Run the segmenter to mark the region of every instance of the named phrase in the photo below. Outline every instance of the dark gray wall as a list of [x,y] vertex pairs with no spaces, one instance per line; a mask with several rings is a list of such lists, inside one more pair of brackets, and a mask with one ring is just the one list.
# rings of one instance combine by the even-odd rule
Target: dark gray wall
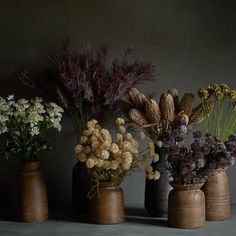
[[[159,65],[161,73],[161,78],[153,84],[147,84],[142,87],[146,92],[155,91],[160,94],[164,90],[171,87],[176,87],[182,92],[187,90],[194,92],[198,87],[205,86],[212,82],[223,82],[228,83],[235,87],[236,61],[236,1],[230,0],[226,1],[210,0],[113,0],[68,0],[26,1],[0,0],[0,91],[2,96],[13,93],[19,96],[30,96],[34,94],[18,83],[12,74],[25,67],[36,71],[48,64],[47,55],[53,50],[59,48],[64,40],[69,37],[74,45],[90,42],[93,46],[105,42],[110,46],[112,55],[117,55],[127,46],[131,44],[138,49],[138,54],[153,61]],[[53,134],[51,138],[53,148],[51,152],[42,157],[43,168],[45,172],[48,186],[50,204],[56,206],[69,206],[71,197],[71,173],[75,160],[73,148],[76,143],[72,126],[68,118],[64,118],[64,128],[61,135]],[[19,160],[15,157],[7,161],[2,158],[0,162],[0,205],[9,206],[14,202],[14,186]],[[144,173],[131,175],[123,185],[126,192],[126,202],[130,205],[139,205],[143,203],[144,183]],[[234,166],[230,171],[231,192],[232,202],[236,203],[236,188],[234,182],[236,175]]]

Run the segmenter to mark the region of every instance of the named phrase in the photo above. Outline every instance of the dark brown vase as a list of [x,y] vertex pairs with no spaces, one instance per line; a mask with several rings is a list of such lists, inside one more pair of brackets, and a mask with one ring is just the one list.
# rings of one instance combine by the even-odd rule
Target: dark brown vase
[[211,221],[220,221],[228,219],[230,216],[230,199],[229,192],[228,177],[226,171],[222,169],[215,171],[213,175],[209,178],[203,187],[203,190],[205,194],[206,202],[206,220]]
[[202,185],[178,185],[172,184],[174,189],[170,191],[168,202],[168,224],[170,227],[181,228],[185,229],[200,228],[204,226],[205,222],[205,198],[204,194],[201,190]]
[[91,223],[98,224],[116,224],[124,222],[125,218],[124,207],[124,196],[123,191],[120,187],[112,186],[109,184],[105,185],[104,185],[99,188],[99,193],[97,193],[91,200],[90,198],[89,209],[89,218]]
[[146,177],[145,190],[145,207],[150,216],[157,217],[165,217],[167,216],[168,208],[168,197],[169,193],[172,188],[169,183],[170,181],[169,173],[166,168],[166,158],[164,154],[163,149],[156,147],[156,151],[159,155],[159,161],[156,163],[152,163],[152,166],[154,170],[156,170],[160,171],[161,175],[159,180],[155,181],[156,180],[148,180]]
[[88,194],[91,188],[89,181],[89,179],[87,175],[87,171],[86,166],[82,163],[78,161],[74,167],[73,169],[72,180],[72,201],[73,207],[76,212],[80,214],[88,214],[88,208],[89,204],[88,203],[89,199],[88,198]]
[[24,162],[21,168],[19,180],[19,199],[18,220],[25,222],[40,222],[48,220],[48,204],[46,187],[45,182],[40,166],[40,162]]

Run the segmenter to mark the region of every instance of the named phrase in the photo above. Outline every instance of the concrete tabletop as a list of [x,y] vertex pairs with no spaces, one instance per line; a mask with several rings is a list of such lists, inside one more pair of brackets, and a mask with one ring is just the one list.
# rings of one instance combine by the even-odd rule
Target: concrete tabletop
[[190,235],[203,236],[236,236],[236,206],[232,206],[231,217],[229,220],[220,222],[207,222],[204,228],[200,229],[184,230],[180,229],[168,228],[166,219],[148,217],[144,209],[140,208],[126,208],[126,222],[122,224],[112,225],[97,225],[86,223],[86,219],[83,219],[77,215],[73,214],[69,210],[65,211],[59,211],[51,210],[49,220],[42,223],[25,223],[15,222],[4,219],[0,220],[0,236],[77,236],[107,236],[137,236],[142,235],[149,236],[153,235],[158,236],[185,235],[192,236]]

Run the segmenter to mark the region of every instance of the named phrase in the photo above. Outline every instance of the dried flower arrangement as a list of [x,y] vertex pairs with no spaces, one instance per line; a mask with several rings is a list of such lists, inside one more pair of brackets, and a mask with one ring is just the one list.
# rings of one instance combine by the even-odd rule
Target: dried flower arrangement
[[[153,99],[149,99],[135,88],[132,88],[129,92],[129,99],[119,99],[118,104],[118,108],[126,114],[127,118],[132,122],[143,128],[146,134],[159,146],[162,139],[163,135],[166,131],[171,130],[180,125],[191,125],[200,123],[204,119],[203,106],[203,102],[196,107],[194,107],[194,94],[189,93],[185,93],[179,102],[179,98],[178,91],[174,88],[169,90],[165,93],[162,94],[159,102]],[[211,104],[205,107],[208,113],[211,111]]]
[[[236,128],[236,90],[229,87],[228,85],[224,84],[219,85],[214,83],[215,84],[210,85],[206,88],[199,89],[198,94],[202,101],[204,110],[205,122],[205,129],[206,133],[212,133],[218,138],[223,141],[227,140],[229,136],[233,134]],[[211,114],[206,112],[205,108],[209,103],[213,103],[213,111]]]
[[152,63],[136,60],[131,63],[133,51],[129,49],[125,51],[123,58],[115,58],[111,64],[111,69],[108,65],[107,50],[105,46],[96,51],[94,49],[86,47],[81,47],[80,53],[67,44],[60,51],[49,56],[50,61],[53,67],[42,76],[33,78],[26,72],[21,73],[19,76],[20,81],[30,87],[45,91],[46,96],[51,95],[50,100],[54,100],[58,102],[70,116],[72,118],[76,132],[77,138],[79,141],[80,135],[85,128],[87,121],[93,118],[97,119],[101,121],[106,113],[110,115],[116,106],[116,102],[120,97],[125,95],[130,88],[145,81],[152,80],[156,74],[156,68]]
[[[204,141],[201,132],[197,131],[192,133],[186,126],[181,126],[176,129],[166,132],[163,138],[163,147],[165,152],[168,156],[168,168],[175,184],[200,184],[205,182],[212,173],[216,170],[220,168],[225,168],[229,166],[234,164],[234,160],[236,157],[236,136],[231,136],[227,142],[223,143],[214,136],[210,134],[205,134],[205,139]],[[189,136],[191,132],[193,137],[193,142],[189,145]]]
[[37,98],[29,100],[23,99],[15,100],[13,95],[9,95],[6,99],[0,97],[0,115],[1,119],[0,126],[0,133],[7,133],[6,156],[12,153],[16,154],[20,154],[24,161],[37,161],[39,157],[38,155],[40,152],[48,150],[49,146],[47,142],[48,136],[48,129],[54,128],[60,131],[61,129],[61,121],[63,110],[62,108],[54,103],[44,103],[41,98]]
[[[119,99],[118,103],[118,107],[127,117],[129,121],[136,124],[143,129],[145,133],[148,135],[160,150],[162,146],[163,135],[168,131],[172,130],[181,125],[185,125],[186,126],[200,123],[204,118],[203,107],[202,103],[195,107],[194,106],[194,94],[189,93],[185,93],[181,99],[179,99],[179,95],[177,89],[173,88],[162,94],[159,102],[153,99],[149,99],[143,94],[135,88],[132,88],[129,92],[129,96],[128,100],[124,99]],[[157,170],[165,172],[165,163],[166,155],[163,154],[163,158],[162,163],[159,164],[159,167],[153,163],[147,169],[147,176],[148,180],[153,175],[153,171]],[[210,102],[207,108],[208,108],[208,112],[212,111]]]
[[[83,131],[78,145],[76,145],[75,150],[78,160],[86,165],[90,179],[96,193],[102,183],[111,183],[116,186],[120,185],[124,178],[130,171],[140,169],[150,156],[158,162],[158,156],[154,152],[154,146],[150,144],[148,148],[139,153],[138,148],[139,145],[137,141],[130,133],[126,132],[125,124],[125,120],[121,118],[116,119],[116,129],[117,131],[116,138],[113,142],[112,136],[108,130],[101,127],[95,119],[91,120],[87,122],[87,129]],[[156,171],[153,176],[153,179],[157,179],[160,177],[160,173]]]

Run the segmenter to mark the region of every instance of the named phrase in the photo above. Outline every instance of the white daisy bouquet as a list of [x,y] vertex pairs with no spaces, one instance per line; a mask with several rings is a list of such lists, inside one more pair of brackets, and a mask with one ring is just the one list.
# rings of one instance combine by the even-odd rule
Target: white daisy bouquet
[[45,151],[49,149],[48,140],[48,129],[54,128],[60,131],[61,129],[61,121],[63,110],[62,108],[54,103],[45,103],[41,98],[37,98],[29,100],[23,99],[15,100],[13,95],[4,98],[0,97],[0,134],[5,133],[7,134],[6,155],[7,157],[10,154],[20,154],[24,161],[37,161],[39,157],[38,156],[39,152]]
[[[115,186],[120,185],[126,175],[132,170],[137,170],[141,168],[145,162],[150,159],[150,157],[158,161],[158,155],[155,153],[153,144],[149,144],[149,146],[139,153],[138,149],[139,145],[136,139],[131,134],[126,131],[125,124],[125,120],[119,117],[116,121],[116,137],[113,141],[111,133],[108,130],[101,127],[95,119],[91,120],[87,122],[87,129],[83,131],[82,135],[81,135],[79,144],[75,147],[75,151],[80,162],[84,163],[88,171],[88,175],[95,190],[98,190],[100,185],[104,183],[110,183]],[[158,179],[161,173],[157,172],[153,174],[153,178]]]

